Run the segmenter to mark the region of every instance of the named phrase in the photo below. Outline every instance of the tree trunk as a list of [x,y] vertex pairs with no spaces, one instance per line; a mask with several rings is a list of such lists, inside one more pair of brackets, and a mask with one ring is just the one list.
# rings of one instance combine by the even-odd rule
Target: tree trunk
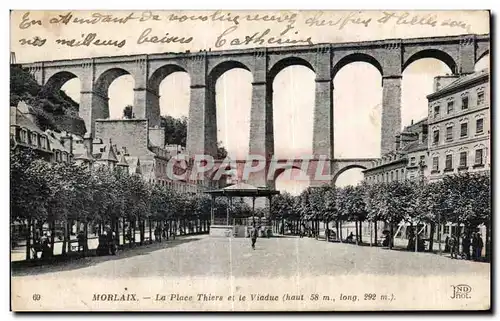
[[84,238],[83,251],[83,255],[85,256],[87,255],[89,250],[88,243],[88,227],[89,223],[87,222],[85,222],[84,225]]
[[340,234],[339,230],[340,232],[339,225],[339,221],[335,221],[336,237],[337,241],[340,235],[339,232]]
[[389,249],[392,249],[393,247],[393,224],[391,220],[390,224],[389,233],[390,231],[389,245]]
[[342,226],[342,221],[337,222],[339,223],[339,235],[338,233],[340,241],[342,243],[343,243],[343,239]]
[[55,238],[55,225],[56,223],[54,219],[50,224],[51,235],[50,240],[50,244],[51,256],[54,256],[54,252]]
[[31,260],[31,235],[32,225],[32,221],[33,220],[29,219],[27,220],[27,224],[26,243],[26,260]]
[[358,244],[358,237],[359,239],[358,231],[359,233],[358,224],[358,219],[355,219],[355,227],[356,237],[356,241],[355,242],[357,246]]
[[435,223],[432,222],[430,228],[430,233],[429,248],[429,252],[432,252],[433,250],[434,241],[435,227]]
[[117,216],[114,221],[115,221],[114,229],[115,235],[115,243],[118,247],[120,243],[119,223],[119,219]]
[[488,263],[489,261],[490,263],[491,250],[490,233],[491,233],[490,228],[490,224],[491,223],[487,222],[485,224],[486,231],[485,232],[485,257]]
[[126,220],[124,216],[122,219],[122,234],[123,242],[123,246],[125,246],[126,240],[125,241],[126,237],[126,230],[125,225],[126,227]]
[[375,218],[374,223],[374,240],[375,246],[378,246],[378,240],[377,221]]
[[361,245],[363,242],[362,225],[363,221],[360,221],[359,224],[359,241]]
[[144,222],[141,218],[141,220],[139,220],[139,226],[140,240],[139,242],[141,246],[144,244]]
[[62,249],[62,255],[65,256],[67,252],[67,244],[69,240],[68,237],[69,233],[68,228],[68,222],[64,222],[63,224],[64,228],[63,238]]

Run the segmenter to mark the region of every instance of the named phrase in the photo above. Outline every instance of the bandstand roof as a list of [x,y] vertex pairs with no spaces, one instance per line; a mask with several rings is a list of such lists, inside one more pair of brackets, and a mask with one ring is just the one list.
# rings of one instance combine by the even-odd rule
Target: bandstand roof
[[276,190],[272,190],[267,188],[256,187],[252,185],[245,183],[238,183],[224,188],[205,192],[213,196],[244,197],[266,197],[274,195],[280,194],[280,192]]

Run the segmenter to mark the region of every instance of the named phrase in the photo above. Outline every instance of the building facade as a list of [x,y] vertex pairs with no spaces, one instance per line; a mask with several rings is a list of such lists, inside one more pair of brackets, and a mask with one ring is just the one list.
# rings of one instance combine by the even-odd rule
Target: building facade
[[439,179],[448,174],[467,172],[480,172],[490,169],[490,132],[489,73],[484,70],[460,78],[456,80],[427,96],[429,105],[429,126],[430,138],[428,142],[430,172],[428,176],[430,181]]
[[379,160],[375,161],[371,167],[363,171],[365,181],[369,183],[400,181],[407,179],[416,179],[426,175],[427,171],[427,144],[428,128],[427,118],[406,127],[395,137],[394,150],[382,156]]
[[29,106],[23,102],[19,102],[17,106],[10,106],[10,140],[12,149],[29,149],[35,151],[39,157],[49,162],[62,162],[69,163],[73,161],[73,155],[70,146],[70,138],[66,135],[55,136],[52,131],[43,131],[36,125],[35,116]]

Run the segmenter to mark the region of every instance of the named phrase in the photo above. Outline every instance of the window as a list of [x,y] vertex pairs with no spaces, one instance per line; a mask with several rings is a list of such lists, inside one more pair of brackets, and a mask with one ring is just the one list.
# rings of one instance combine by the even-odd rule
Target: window
[[463,98],[462,96],[462,110],[468,109],[469,102],[469,98],[468,96],[464,96]]
[[31,144],[35,146],[38,146],[38,140],[36,132],[35,134],[34,132],[31,136]]
[[391,175],[390,175],[391,177],[391,181],[395,180],[394,179],[394,174],[391,170]]
[[445,225],[444,228],[443,234],[450,234],[450,227],[449,225]]
[[435,145],[439,143],[439,130],[434,130],[433,135],[433,144],[435,144]]
[[452,141],[453,139],[453,126],[448,126],[446,129],[446,141]]
[[410,160],[410,166],[415,166],[416,164],[416,158],[415,157],[411,157]]
[[439,169],[439,157],[433,157],[433,171],[438,171]]
[[476,133],[478,134],[483,132],[484,119],[482,118],[480,118],[476,120]]
[[459,166],[462,167],[467,167],[467,152],[465,151],[461,152],[460,153],[460,159]]
[[25,130],[21,130],[20,133],[20,141],[26,143],[27,141],[27,132]]
[[425,155],[421,155],[420,158],[419,164],[422,166],[423,166],[427,165],[425,163]]
[[478,106],[484,104],[484,92],[480,91],[482,92],[478,92],[477,95],[477,104]]
[[483,165],[483,150],[481,149],[477,149],[475,152],[475,164],[478,165]]
[[397,169],[395,172],[395,180],[398,181],[399,180],[398,176],[399,172]]
[[434,117],[438,117],[440,113],[440,105],[435,105],[434,108]]
[[46,149],[47,148],[46,145],[46,138],[42,136],[41,138],[40,136],[40,146],[42,149]]
[[468,123],[462,123],[460,128],[460,137],[467,137],[468,135]]
[[445,170],[451,170],[453,166],[453,162],[452,159],[453,155],[449,154],[447,156],[446,154],[445,165]]
[[447,106],[447,113],[449,114],[453,112],[454,106],[454,101],[452,100],[453,101],[448,101]]

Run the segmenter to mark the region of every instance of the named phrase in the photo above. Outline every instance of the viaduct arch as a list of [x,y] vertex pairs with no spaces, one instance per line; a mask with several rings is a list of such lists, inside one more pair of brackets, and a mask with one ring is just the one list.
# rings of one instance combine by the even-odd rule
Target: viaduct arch
[[[315,157],[322,156],[332,160],[330,173],[335,173],[336,164],[333,158],[333,78],[343,66],[356,61],[368,62],[377,68],[382,76],[382,102],[381,149],[382,155],[392,149],[394,137],[401,127],[401,89],[402,73],[408,65],[419,59],[432,57],[441,60],[450,67],[455,75],[473,73],[475,62],[488,53],[490,44],[489,35],[462,35],[455,36],[403,39],[394,39],[359,42],[215,51],[152,54],[36,62],[22,65],[29,69],[40,84],[50,86],[61,86],[69,79],[79,77],[81,84],[80,116],[84,119],[88,131],[93,135],[95,130],[94,124],[96,119],[107,117],[109,113],[107,88],[113,79],[124,74],[130,74],[134,79],[134,113],[137,118],[147,119],[151,127],[160,125],[158,85],[160,81],[172,72],[185,70],[191,78],[187,146],[188,154],[216,154],[215,82],[222,73],[233,68],[242,68],[251,72],[253,77],[250,125],[250,154],[258,154],[270,159],[274,153],[272,95],[272,82],[278,72],[291,65],[304,65],[316,73],[315,100],[313,130],[313,153]],[[252,184],[259,185],[265,184],[266,172]]]

